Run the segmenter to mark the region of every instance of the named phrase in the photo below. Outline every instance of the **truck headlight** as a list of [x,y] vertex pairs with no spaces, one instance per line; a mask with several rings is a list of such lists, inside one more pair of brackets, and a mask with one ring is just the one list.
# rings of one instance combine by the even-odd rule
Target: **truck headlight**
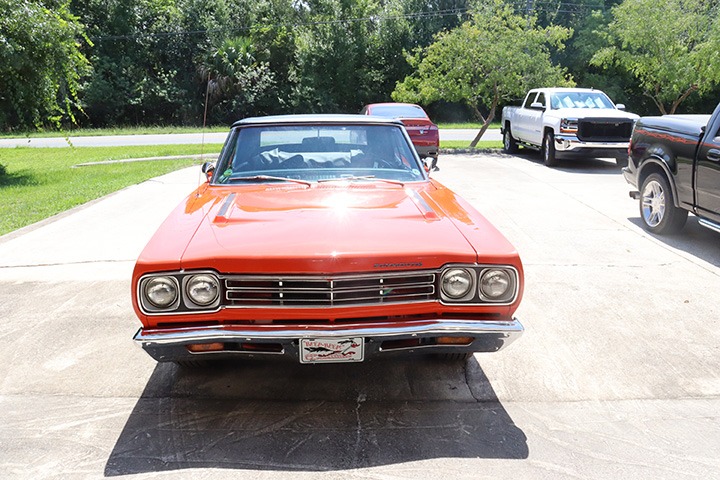
[[578,119],[567,118],[565,119],[561,119],[560,126],[560,133],[576,133],[578,130]]
[[157,308],[162,309],[170,307],[177,302],[179,293],[177,281],[173,277],[157,276],[146,281],[143,290],[144,296],[151,305]]

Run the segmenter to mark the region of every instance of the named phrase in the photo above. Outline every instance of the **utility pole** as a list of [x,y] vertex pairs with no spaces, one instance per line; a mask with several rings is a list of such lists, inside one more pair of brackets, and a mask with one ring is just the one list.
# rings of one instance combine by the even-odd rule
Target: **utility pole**
[[531,12],[533,8],[533,0],[527,0],[526,14],[527,22],[527,27],[529,30],[530,26],[530,18]]

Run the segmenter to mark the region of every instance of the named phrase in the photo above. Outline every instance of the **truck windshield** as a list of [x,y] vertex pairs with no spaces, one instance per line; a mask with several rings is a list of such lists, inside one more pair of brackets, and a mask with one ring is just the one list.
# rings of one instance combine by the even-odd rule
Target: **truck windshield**
[[612,109],[615,107],[610,99],[603,92],[563,92],[551,95],[551,108],[555,109],[568,108]]

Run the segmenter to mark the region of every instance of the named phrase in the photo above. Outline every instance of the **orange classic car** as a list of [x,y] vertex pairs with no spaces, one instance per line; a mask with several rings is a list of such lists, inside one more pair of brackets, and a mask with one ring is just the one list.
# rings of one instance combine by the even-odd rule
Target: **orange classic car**
[[293,115],[243,119],[233,125],[216,164],[203,164],[207,180],[171,213],[137,259],[132,281],[132,303],[142,326],[133,339],[155,360],[192,366],[216,358],[284,355],[303,363],[354,362],[397,354],[437,353],[448,359],[465,359],[474,352],[496,352],[518,338],[524,329],[514,315],[523,294],[523,269],[518,253],[495,227],[463,199],[428,175],[401,121],[361,115]]

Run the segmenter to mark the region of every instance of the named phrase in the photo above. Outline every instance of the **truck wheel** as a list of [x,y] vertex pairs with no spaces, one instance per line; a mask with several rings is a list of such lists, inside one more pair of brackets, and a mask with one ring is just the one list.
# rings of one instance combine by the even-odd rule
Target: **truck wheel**
[[510,154],[514,154],[518,152],[518,146],[517,141],[513,138],[511,133],[509,124],[504,128],[503,141],[503,149],[506,153]]
[[675,207],[672,191],[666,178],[662,175],[657,173],[653,173],[646,178],[643,183],[641,189],[641,197],[639,203],[641,217],[646,230],[656,234],[668,234],[678,232],[684,225],[687,219],[688,211]]
[[554,143],[554,132],[547,132],[543,138],[542,149],[543,160],[545,165],[549,167],[553,167],[558,165]]

